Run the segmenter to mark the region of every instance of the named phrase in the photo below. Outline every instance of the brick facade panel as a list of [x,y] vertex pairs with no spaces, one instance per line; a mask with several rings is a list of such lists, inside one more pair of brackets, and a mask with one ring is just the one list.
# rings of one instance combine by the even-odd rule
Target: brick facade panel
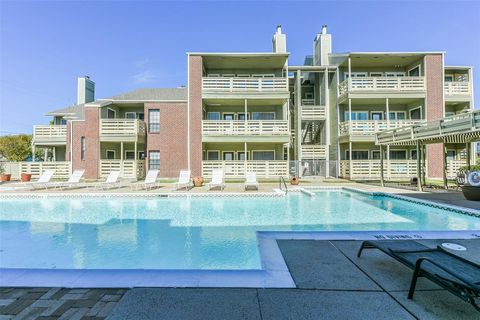
[[202,85],[203,67],[202,56],[189,56],[189,84],[188,82],[189,90],[189,95],[190,127],[190,166],[193,175],[201,175],[202,151],[202,131],[201,127],[202,119]]

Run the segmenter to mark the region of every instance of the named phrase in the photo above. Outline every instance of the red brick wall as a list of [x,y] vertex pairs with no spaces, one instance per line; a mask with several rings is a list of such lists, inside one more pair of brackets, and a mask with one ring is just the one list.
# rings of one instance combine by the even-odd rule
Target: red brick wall
[[189,97],[190,129],[190,167],[193,175],[201,175],[202,149],[201,124],[202,118],[202,77],[203,65],[201,56],[189,56],[189,81],[188,85],[189,89]]
[[[443,118],[444,112],[443,72],[443,59],[442,55],[427,55],[425,59],[426,79],[427,90],[426,97],[426,116],[428,121],[437,120]],[[444,160],[443,151],[443,144],[432,144],[427,146],[427,176],[431,178],[443,178],[443,173]]]
[[[72,170],[85,169],[86,167],[85,161],[81,159],[81,137],[85,135],[85,121],[75,121],[73,122],[68,122],[73,125],[72,158]],[[67,153],[69,153],[70,144],[67,144]],[[69,131],[67,131],[67,136],[69,135]]]
[[[99,130],[100,112],[100,108],[94,107],[86,107],[85,110],[84,135],[85,135],[86,149],[84,165],[85,165],[85,179],[99,179],[99,155],[100,151]],[[80,143],[80,137],[76,138],[74,134],[74,139]],[[74,152],[74,159],[77,153],[80,158],[80,152]]]
[[[160,151],[160,171],[159,175],[162,177],[174,177],[178,179],[179,171],[183,169],[188,169],[187,144],[187,103],[145,103],[144,111],[146,124],[147,133],[146,154],[145,152],[146,170],[148,170],[148,156],[150,150],[156,151]],[[148,119],[149,109],[160,109],[160,133],[148,133]]]

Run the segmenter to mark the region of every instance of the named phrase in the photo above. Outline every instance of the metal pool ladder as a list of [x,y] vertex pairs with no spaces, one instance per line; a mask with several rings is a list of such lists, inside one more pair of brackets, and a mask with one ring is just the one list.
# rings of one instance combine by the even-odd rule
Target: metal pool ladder
[[285,189],[284,191],[286,195],[288,192],[287,184],[286,183],[284,177],[280,176],[279,179],[279,189],[283,191],[282,186],[282,182]]

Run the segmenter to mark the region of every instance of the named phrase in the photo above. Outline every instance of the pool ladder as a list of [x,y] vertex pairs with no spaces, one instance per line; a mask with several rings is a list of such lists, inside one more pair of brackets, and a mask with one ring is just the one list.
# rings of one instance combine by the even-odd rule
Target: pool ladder
[[288,192],[287,184],[286,183],[284,177],[280,176],[282,177],[279,177],[279,189],[283,191],[282,187],[282,183],[283,183],[283,187],[286,189],[284,191],[286,195]]

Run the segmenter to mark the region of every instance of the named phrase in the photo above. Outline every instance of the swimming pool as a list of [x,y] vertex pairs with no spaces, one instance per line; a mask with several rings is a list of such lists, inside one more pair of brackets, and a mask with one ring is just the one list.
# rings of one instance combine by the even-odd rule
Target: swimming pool
[[79,269],[193,269],[238,270],[262,268],[255,231],[324,231],[407,230],[430,231],[463,230],[480,230],[480,218],[386,196],[376,196],[342,190],[316,191],[314,197],[298,192],[290,193],[285,197],[134,197],[111,197],[69,198],[55,197],[18,199],[8,198],[0,199],[0,268]]

